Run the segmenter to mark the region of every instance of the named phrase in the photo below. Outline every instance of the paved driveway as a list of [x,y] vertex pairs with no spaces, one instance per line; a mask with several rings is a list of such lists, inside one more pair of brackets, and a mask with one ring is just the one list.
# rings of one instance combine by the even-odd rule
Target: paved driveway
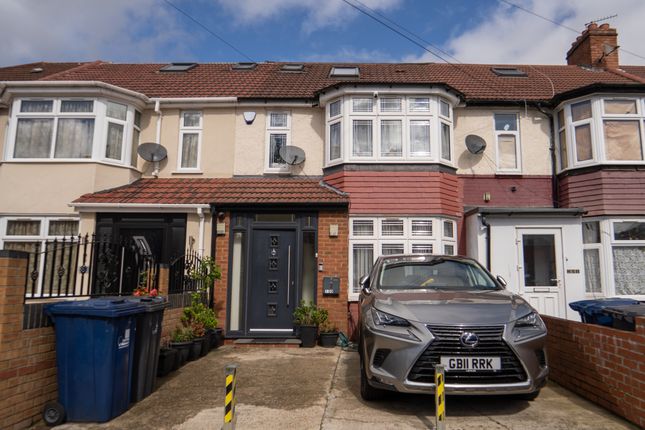
[[[434,428],[433,396],[392,394],[382,401],[368,404],[360,400],[358,378],[358,353],[344,352],[338,348],[328,349],[235,348],[228,346],[211,352],[208,356],[185,366],[171,376],[161,380],[159,389],[149,397],[133,406],[128,412],[106,424],[68,424],[56,428],[60,430],[99,429],[163,429],[184,430],[221,429],[223,406],[223,368],[228,363],[239,364],[237,401],[238,429],[413,429]],[[636,427],[551,382],[536,401],[528,402],[505,397],[447,397],[447,429],[632,429]]]

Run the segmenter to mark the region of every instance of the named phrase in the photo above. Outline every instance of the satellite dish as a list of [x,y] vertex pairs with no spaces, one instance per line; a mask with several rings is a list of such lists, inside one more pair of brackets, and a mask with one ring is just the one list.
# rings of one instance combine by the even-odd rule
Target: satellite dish
[[305,161],[305,154],[304,150],[296,146],[284,146],[279,149],[279,153],[280,157],[284,160],[286,164],[292,165],[296,165],[300,164]]
[[138,154],[145,160],[151,162],[157,162],[161,161],[167,157],[167,151],[162,145],[152,142],[148,142],[140,145],[137,150]]
[[486,142],[481,136],[471,134],[471,135],[466,136],[465,141],[466,146],[469,152],[473,154],[479,154],[483,153],[486,147]]

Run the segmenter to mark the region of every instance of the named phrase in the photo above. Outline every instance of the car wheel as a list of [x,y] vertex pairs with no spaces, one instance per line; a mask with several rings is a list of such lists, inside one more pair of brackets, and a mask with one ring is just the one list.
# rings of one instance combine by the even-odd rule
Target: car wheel
[[64,408],[60,403],[56,402],[48,402],[44,407],[42,417],[47,426],[53,427],[62,424],[65,420],[65,412]]
[[360,393],[363,400],[368,401],[373,401],[378,400],[382,398],[384,393],[383,390],[378,389],[371,386],[368,381],[364,366],[362,354],[359,356],[360,364]]
[[535,400],[539,395],[540,394],[540,390],[539,389],[535,391],[530,393],[522,394],[518,395],[518,398],[522,400],[531,401]]

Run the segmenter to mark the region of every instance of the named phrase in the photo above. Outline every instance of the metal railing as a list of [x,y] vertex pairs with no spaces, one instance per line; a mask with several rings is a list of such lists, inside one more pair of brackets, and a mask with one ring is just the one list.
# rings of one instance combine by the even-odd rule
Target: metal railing
[[171,261],[169,268],[169,287],[168,291],[170,294],[175,293],[180,293],[200,290],[203,288],[202,281],[194,278],[193,274],[197,273],[201,270],[202,258],[198,252],[193,250],[189,250],[183,255],[178,257]]
[[30,253],[25,299],[33,299],[111,295],[130,295],[138,286],[150,290],[158,287],[158,264],[152,255],[147,255],[137,243],[130,239],[115,241],[110,236],[84,235],[45,241],[41,250],[41,243],[37,244],[35,252]]

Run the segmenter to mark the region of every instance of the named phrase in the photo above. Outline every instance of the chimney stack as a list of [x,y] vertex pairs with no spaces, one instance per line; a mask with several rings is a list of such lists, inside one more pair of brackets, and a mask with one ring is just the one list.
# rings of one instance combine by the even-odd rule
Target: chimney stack
[[617,31],[605,23],[599,26],[592,21],[572,45],[570,49],[567,53],[567,64],[572,65],[611,68],[619,68],[619,61],[617,39]]

